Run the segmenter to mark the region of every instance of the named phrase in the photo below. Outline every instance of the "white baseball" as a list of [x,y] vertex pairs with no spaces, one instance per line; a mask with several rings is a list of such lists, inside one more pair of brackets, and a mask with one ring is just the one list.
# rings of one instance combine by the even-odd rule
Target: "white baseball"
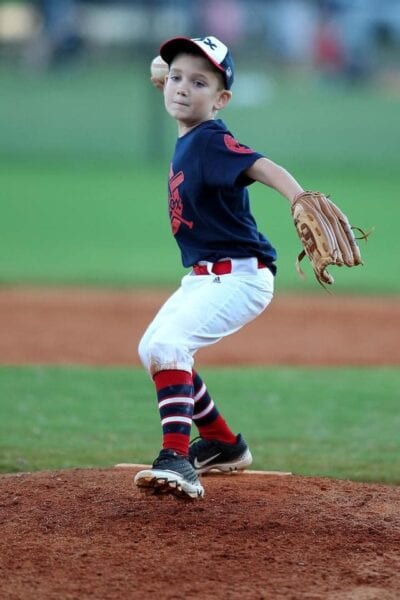
[[159,56],[157,56],[152,60],[150,69],[151,73],[151,77],[154,84],[158,87],[159,85],[163,86],[165,82],[165,78],[168,73],[169,67],[167,63]]

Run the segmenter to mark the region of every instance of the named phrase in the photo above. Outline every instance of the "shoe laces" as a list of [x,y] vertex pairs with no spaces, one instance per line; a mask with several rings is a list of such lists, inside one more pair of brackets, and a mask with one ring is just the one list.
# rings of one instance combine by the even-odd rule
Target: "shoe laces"
[[159,454],[158,456],[153,463],[153,466],[158,466],[166,462],[176,458],[180,456],[174,451],[170,449],[162,449]]

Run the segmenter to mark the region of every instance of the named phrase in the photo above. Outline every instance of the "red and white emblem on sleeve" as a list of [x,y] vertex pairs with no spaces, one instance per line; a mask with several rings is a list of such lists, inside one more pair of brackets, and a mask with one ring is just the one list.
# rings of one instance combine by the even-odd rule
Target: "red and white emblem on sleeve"
[[235,138],[228,134],[224,134],[224,141],[225,145],[230,151],[241,154],[250,154],[254,153],[254,150],[245,146],[241,145]]

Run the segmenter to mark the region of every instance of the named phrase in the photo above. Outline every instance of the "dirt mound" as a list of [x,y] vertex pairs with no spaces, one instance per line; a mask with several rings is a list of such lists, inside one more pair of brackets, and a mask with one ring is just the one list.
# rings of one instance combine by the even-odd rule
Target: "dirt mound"
[[[142,497],[132,483],[133,469],[79,470],[0,476],[0,600],[97,600],[156,599],[293,600],[398,600],[400,587],[400,488],[318,478],[241,475],[203,477],[207,494],[203,501],[185,503],[174,498]],[[0,363],[127,365],[137,364],[136,346],[146,326],[169,292],[65,289],[44,289],[4,288],[0,290]],[[233,337],[198,353],[200,364],[399,365],[400,351],[397,333],[400,320],[400,304],[397,298],[338,297],[325,295],[299,298],[279,295],[264,314]]]
[[133,469],[87,470],[78,470],[0,476],[0,597],[8,600],[93,599],[111,600],[132,598],[191,599],[309,599],[398,600],[400,585],[400,518],[399,513],[400,489],[388,486],[317,478],[244,475],[214,475],[203,478],[207,496],[202,501],[184,502],[171,497],[163,498],[142,496],[132,483]]

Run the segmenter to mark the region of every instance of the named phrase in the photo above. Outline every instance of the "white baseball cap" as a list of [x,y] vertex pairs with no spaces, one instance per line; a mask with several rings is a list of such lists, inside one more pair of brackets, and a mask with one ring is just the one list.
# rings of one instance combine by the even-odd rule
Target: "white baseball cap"
[[178,37],[170,39],[163,44],[160,49],[160,55],[169,65],[176,55],[186,49],[191,49],[195,48],[199,49],[204,56],[210,61],[212,65],[222,73],[225,81],[226,89],[230,89],[233,83],[234,77],[234,63],[230,52],[227,46],[214,36],[208,36],[201,38],[196,38]]

